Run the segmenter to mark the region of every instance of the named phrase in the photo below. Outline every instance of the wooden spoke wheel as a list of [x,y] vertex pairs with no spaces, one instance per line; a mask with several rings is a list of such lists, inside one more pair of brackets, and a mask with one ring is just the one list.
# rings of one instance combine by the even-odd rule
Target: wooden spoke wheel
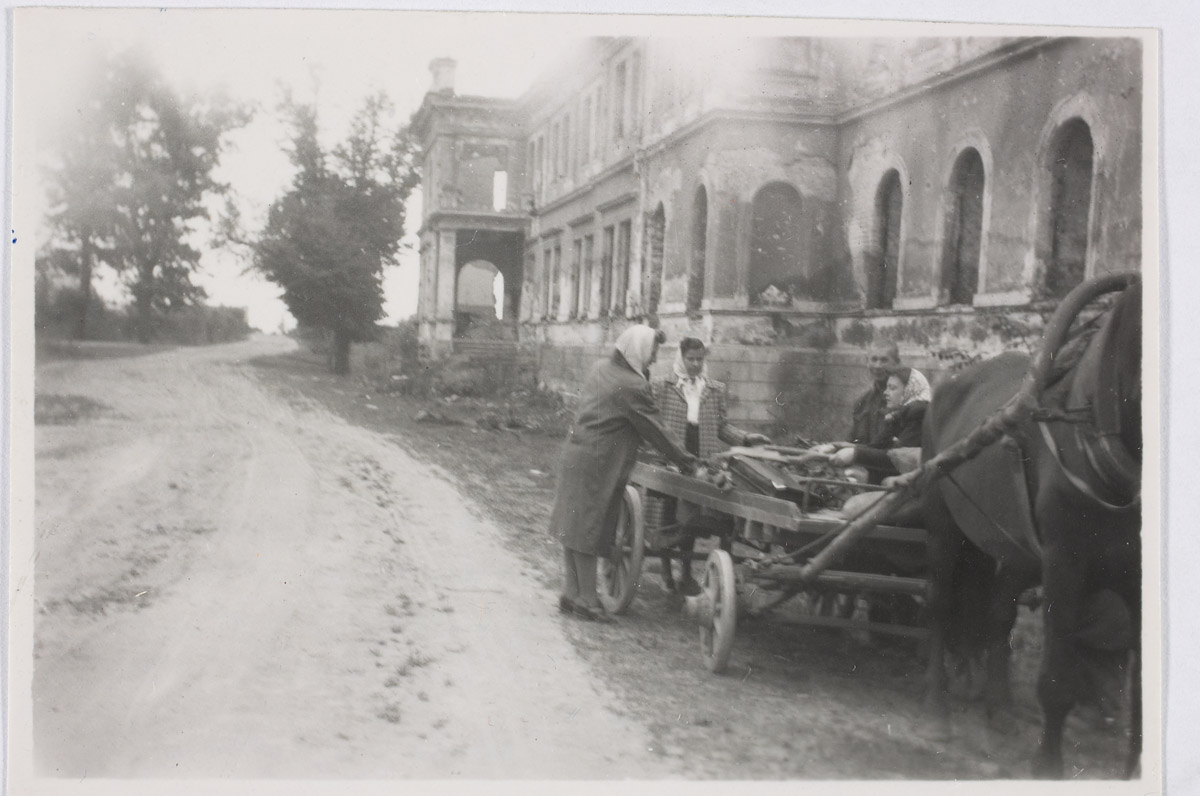
[[726,550],[716,549],[711,552],[706,562],[701,594],[698,598],[700,605],[699,617],[702,654],[709,669],[716,673],[723,671],[728,663],[736,629],[737,615],[737,601],[736,580],[732,557]]
[[641,497],[636,488],[627,485],[615,534],[613,547],[609,557],[599,557],[597,567],[597,589],[599,598],[606,611],[612,614],[621,614],[628,608],[636,594],[643,562],[645,530]]

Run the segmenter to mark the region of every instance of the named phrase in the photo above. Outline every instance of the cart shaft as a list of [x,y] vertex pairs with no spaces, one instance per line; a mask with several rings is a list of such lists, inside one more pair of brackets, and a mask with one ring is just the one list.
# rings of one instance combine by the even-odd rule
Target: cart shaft
[[923,596],[927,593],[929,581],[923,578],[917,578],[854,572],[828,570],[814,575],[806,572],[807,567],[778,565],[765,570],[751,573],[743,569],[743,577],[748,581],[759,581],[792,584],[801,584],[809,588],[851,592],[865,592],[894,593]]

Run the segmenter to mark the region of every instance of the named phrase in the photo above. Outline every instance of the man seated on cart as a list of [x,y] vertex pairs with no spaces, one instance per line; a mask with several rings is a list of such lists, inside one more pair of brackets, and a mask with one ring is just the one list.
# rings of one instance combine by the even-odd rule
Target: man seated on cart
[[[870,347],[867,354],[868,371],[872,381],[871,386],[856,399],[852,407],[850,429],[844,440],[813,446],[814,451],[831,455],[838,451],[851,446],[869,446],[874,444],[883,432],[888,412],[887,397],[887,386],[890,375],[901,367],[898,347],[893,341],[875,341]],[[868,473],[861,464],[847,473],[854,480],[859,480],[863,477],[871,477],[872,483],[879,483],[881,475]],[[842,462],[842,468],[848,467],[850,462]]]
[[871,440],[864,444],[840,444],[829,461],[836,467],[845,468],[856,464],[866,468],[870,474],[872,484],[906,470],[915,468],[915,464],[898,453],[919,451],[925,413],[931,398],[931,388],[925,376],[915,368],[897,367],[887,376],[885,391],[885,414],[882,423]]
[[[661,412],[660,420],[665,429],[683,443],[685,450],[703,460],[713,456],[729,446],[751,446],[771,443],[765,435],[744,431],[727,421],[727,385],[708,376],[705,344],[697,338],[686,337],[681,340],[670,376],[654,381],[652,388],[655,401]],[[646,526],[651,535],[651,546],[659,548],[678,548],[684,563],[679,590],[685,594],[698,594],[699,588],[691,573],[690,558],[697,537],[721,531],[703,512],[680,506],[677,500],[663,496],[649,495],[646,504]],[[662,559],[663,584],[673,592],[676,588],[670,556],[664,555]]]
[[898,348],[894,342],[879,341],[872,344],[868,351],[867,366],[872,382],[871,386],[857,398],[853,406],[850,431],[846,439],[849,444],[866,445],[876,438],[882,427],[887,410],[886,388],[889,375],[901,365]]

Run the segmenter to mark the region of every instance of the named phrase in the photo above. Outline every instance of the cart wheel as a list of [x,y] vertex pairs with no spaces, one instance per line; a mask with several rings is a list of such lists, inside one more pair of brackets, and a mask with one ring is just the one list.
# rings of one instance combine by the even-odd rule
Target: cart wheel
[[641,496],[633,486],[626,486],[610,559],[600,556],[597,566],[597,582],[599,599],[606,611],[612,614],[621,614],[627,609],[636,594],[644,556],[644,523]]
[[724,550],[717,549],[711,551],[707,560],[702,584],[703,592],[700,599],[705,603],[700,620],[700,634],[702,653],[711,672],[720,673],[726,668],[731,651],[737,622],[737,597],[735,573],[731,555]]

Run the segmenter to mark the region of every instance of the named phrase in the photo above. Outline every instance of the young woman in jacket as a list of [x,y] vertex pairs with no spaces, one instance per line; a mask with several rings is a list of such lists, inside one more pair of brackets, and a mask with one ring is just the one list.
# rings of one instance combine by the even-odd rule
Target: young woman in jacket
[[[685,450],[701,459],[706,459],[730,446],[744,446],[770,443],[769,437],[737,428],[727,420],[727,385],[708,376],[706,360],[707,349],[698,338],[686,337],[681,340],[670,377],[655,381],[653,389],[654,398],[662,413],[662,422],[667,431],[683,443]],[[668,498],[647,499],[646,522],[648,529],[676,523],[676,501]],[[672,541],[689,557],[694,547],[695,535],[680,532]],[[680,589],[685,594],[698,592],[698,587],[693,578],[689,566],[685,565]],[[676,590],[669,557],[663,557],[663,580],[668,590]]]

